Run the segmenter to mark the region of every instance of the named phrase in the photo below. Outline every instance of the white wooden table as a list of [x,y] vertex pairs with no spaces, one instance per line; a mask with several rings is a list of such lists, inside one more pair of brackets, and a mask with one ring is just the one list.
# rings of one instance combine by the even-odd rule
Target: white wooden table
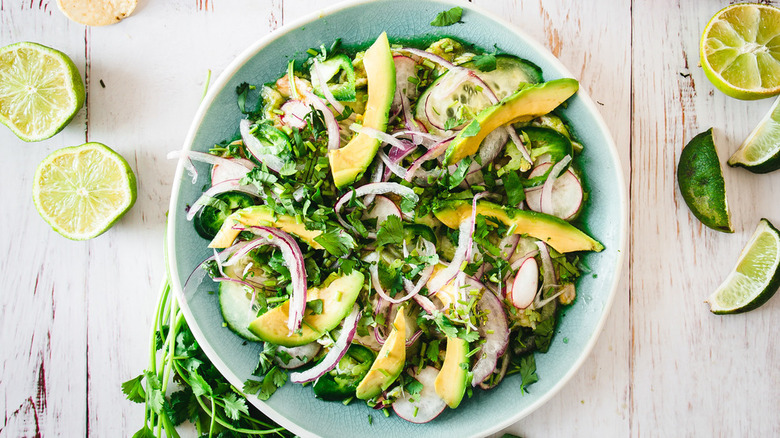
[[[42,143],[25,144],[4,128],[0,129],[0,407],[0,437],[67,436],[130,437],[142,424],[142,407],[125,401],[119,385],[146,367],[148,333],[159,282],[163,275],[163,234],[175,163],[164,158],[167,152],[180,147],[199,102],[209,69],[216,75],[251,42],[286,23],[331,3],[325,0],[141,0],[133,16],[116,25],[92,29],[69,21],[60,13],[54,0],[0,0],[0,45],[27,40],[59,48],[75,60],[87,83],[87,105],[62,133]],[[507,430],[528,437],[615,436],[780,436],[780,341],[780,297],[749,314],[724,317],[711,315],[703,301],[725,276],[761,216],[780,224],[780,173],[759,176],[731,167],[724,170],[736,233],[728,236],[705,228],[688,212],[673,177],[681,148],[693,136],[713,125],[723,163],[771,105],[771,101],[743,102],[726,97],[713,89],[698,66],[698,40],[705,23],[726,1],[619,0],[571,1],[473,0],[480,5],[506,18],[542,42],[569,67],[598,104],[619,148],[631,199],[630,248],[617,299],[596,349],[570,383],[543,408]],[[112,229],[93,241],[71,242],[54,233],[35,212],[30,191],[35,167],[50,151],[88,141],[105,142],[127,158],[139,178],[138,204]]]

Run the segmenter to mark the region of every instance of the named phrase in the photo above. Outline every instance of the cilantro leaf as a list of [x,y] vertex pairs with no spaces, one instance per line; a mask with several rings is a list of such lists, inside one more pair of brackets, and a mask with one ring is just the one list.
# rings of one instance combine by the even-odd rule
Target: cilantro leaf
[[520,179],[520,178],[516,172],[509,172],[502,178],[507,195],[507,203],[511,206],[515,206],[525,199],[525,195],[524,188]]
[[242,113],[247,114],[246,107],[246,101],[249,91],[255,89],[255,86],[251,85],[245,82],[244,82],[236,87],[236,92],[238,96],[237,101],[239,108]]
[[182,390],[172,393],[170,397],[169,412],[169,416],[173,424],[177,426],[188,420],[194,423],[197,419],[197,416],[200,410],[200,406],[195,398],[191,388],[185,386]]
[[475,119],[461,131],[461,136],[465,138],[472,137],[476,136],[480,130],[480,124],[478,120]]
[[438,361],[439,357],[440,347],[439,349],[440,340],[436,339],[429,343],[426,351],[426,355],[429,360],[434,363]]
[[449,176],[448,187],[450,190],[456,188],[464,180],[468,173],[471,162],[471,158],[465,158],[459,162],[457,168]]
[[404,238],[403,231],[403,224],[400,218],[394,215],[389,215],[382,224],[377,232],[376,245],[378,246],[382,246],[390,244],[401,244]]
[[222,399],[224,403],[224,409],[227,416],[234,421],[239,419],[241,413],[248,415],[249,414],[245,399],[241,398],[239,399],[235,393],[230,393],[225,396]]
[[520,373],[522,381],[521,384],[521,392],[527,393],[527,386],[534,383],[538,381],[538,376],[536,372],[535,358],[533,354],[530,354],[520,359]]
[[341,228],[339,227],[332,227],[313,239],[321,245],[327,252],[336,257],[343,257],[349,254],[356,246],[355,242],[351,235]]
[[457,328],[453,324],[451,320],[442,313],[439,312],[435,315],[434,320],[440,331],[449,337],[457,337],[458,333]]
[[148,428],[148,426],[144,426],[143,428],[138,431],[133,435],[132,434],[132,438],[156,438],[154,433],[153,433],[151,429]]
[[542,352],[548,352],[554,332],[556,320],[554,316],[551,316],[538,323],[533,331],[536,336],[535,340],[535,344],[538,350]]
[[404,388],[410,395],[415,395],[420,393],[423,389],[424,385],[416,379],[409,377],[405,383]]
[[432,26],[441,27],[449,26],[461,21],[463,10],[461,7],[455,7],[448,10],[438,13],[434,20],[430,23]]
[[143,374],[140,375],[121,384],[121,388],[127,399],[133,402],[138,403],[144,403],[146,396],[142,383],[141,383],[144,378]]
[[192,388],[194,395],[199,396],[208,395],[212,395],[213,391],[211,385],[196,371],[190,373],[190,384]]
[[497,60],[495,52],[491,53],[476,56],[471,60],[474,62],[474,66],[481,71],[486,72],[492,71],[496,69],[497,64]]
[[244,383],[242,390],[245,394],[257,394],[262,387],[262,382],[258,380],[248,379]]
[[306,302],[306,308],[310,310],[312,314],[318,315],[322,313],[323,309],[323,305],[324,303],[322,299],[317,299]]
[[287,377],[286,373],[275,366],[269,370],[269,371],[262,380],[260,390],[257,395],[260,400],[268,400],[275,392],[275,391],[286,383]]
[[256,372],[259,370],[261,374],[266,374],[271,368],[273,363],[273,359],[276,355],[277,351],[276,345],[267,342],[263,344],[263,351],[260,352],[259,357],[259,361],[257,366],[254,371]]

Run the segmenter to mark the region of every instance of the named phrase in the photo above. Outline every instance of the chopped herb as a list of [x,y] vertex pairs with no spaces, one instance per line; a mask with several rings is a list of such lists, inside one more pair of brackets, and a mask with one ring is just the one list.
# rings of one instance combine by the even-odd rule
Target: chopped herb
[[477,55],[471,60],[474,62],[474,66],[481,71],[487,72],[492,71],[496,69],[497,63],[496,52],[481,55]]
[[455,7],[448,10],[438,13],[434,20],[430,24],[437,27],[443,27],[452,25],[461,21],[463,10],[461,7]]
[[461,136],[466,138],[475,136],[479,133],[480,129],[480,124],[478,120],[475,119],[461,131]]
[[401,244],[404,237],[403,224],[400,218],[394,215],[390,215],[382,224],[377,232],[376,245],[381,246],[392,244]]

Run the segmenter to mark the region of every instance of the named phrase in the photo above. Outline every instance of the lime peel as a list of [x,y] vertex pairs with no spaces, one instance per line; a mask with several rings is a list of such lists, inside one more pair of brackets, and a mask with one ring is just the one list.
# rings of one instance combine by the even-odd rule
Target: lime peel
[[780,285],[780,232],[766,219],[761,219],[755,231],[741,253],[735,267],[723,282],[709,298],[706,302],[710,304],[710,310],[716,314],[725,314],[740,313],[755,309],[763,304],[773,296]]
[[93,142],[77,146],[60,149],[52,153],[41,162],[36,171],[33,184],[33,200],[40,215],[55,231],[72,240],[84,240],[94,238],[109,229],[135,202],[137,195],[137,188],[135,175],[124,158],[103,144]]

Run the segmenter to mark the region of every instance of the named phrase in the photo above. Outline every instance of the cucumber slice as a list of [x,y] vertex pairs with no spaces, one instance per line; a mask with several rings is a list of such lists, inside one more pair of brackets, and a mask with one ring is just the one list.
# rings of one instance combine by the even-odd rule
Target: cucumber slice
[[229,191],[216,195],[212,204],[203,206],[194,217],[193,225],[197,233],[205,239],[211,240],[216,236],[225,220],[229,215],[238,210],[244,208],[249,207],[255,204],[255,199],[250,195],[242,192],[234,191]]
[[554,164],[567,155],[573,156],[573,147],[571,142],[566,136],[555,130],[548,128],[532,126],[528,126],[519,129],[521,135],[525,135],[530,142],[529,149],[531,157],[534,161],[546,154],[549,154],[550,161]]
[[491,88],[498,98],[501,99],[515,92],[525,84],[535,84],[543,82],[542,70],[536,65],[526,60],[509,55],[498,55],[496,58],[496,69],[489,71],[481,71],[475,67],[474,61],[469,61],[462,66],[471,69]]
[[[438,135],[444,131],[461,129],[478,113],[492,104],[486,93],[472,82],[466,80],[463,69],[454,69],[448,71],[435,80],[423,93],[418,100],[415,117],[423,122],[428,131]],[[515,92],[525,84],[536,84],[542,81],[541,69],[531,62],[509,55],[498,55],[496,59],[496,68],[488,73],[474,68],[473,60],[462,65],[472,70],[490,87],[499,99],[503,98]]]
[[[320,63],[320,72],[328,87],[336,100],[343,101],[355,101],[356,96],[355,89],[356,77],[353,65],[351,59],[347,56],[342,54],[334,56]],[[313,66],[310,70],[311,83],[318,95],[324,96]]]
[[261,340],[247,329],[250,323],[255,320],[260,309],[256,301],[252,302],[251,293],[247,293],[246,289],[240,284],[228,281],[221,281],[219,287],[219,303],[221,312],[228,328],[239,336],[250,341],[259,341]]

